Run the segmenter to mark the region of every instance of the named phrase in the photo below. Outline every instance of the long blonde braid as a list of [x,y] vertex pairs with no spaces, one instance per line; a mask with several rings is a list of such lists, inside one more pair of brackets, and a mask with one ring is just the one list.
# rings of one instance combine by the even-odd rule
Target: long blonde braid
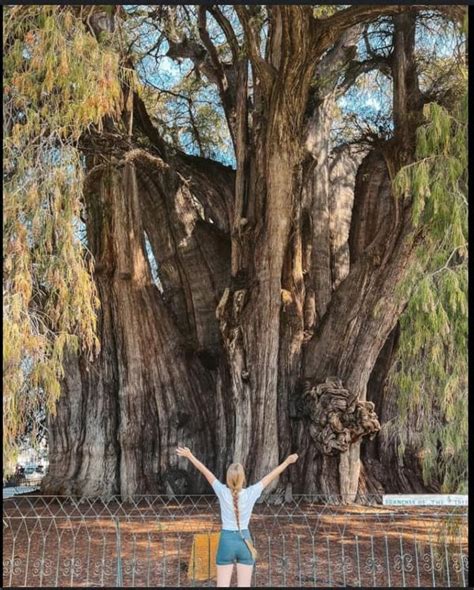
[[227,472],[227,485],[231,490],[233,501],[236,520],[240,535],[246,544],[254,560],[257,558],[257,552],[251,540],[243,537],[240,526],[240,517],[238,501],[239,495],[245,481],[245,476],[242,465],[238,463],[233,463],[229,468]]

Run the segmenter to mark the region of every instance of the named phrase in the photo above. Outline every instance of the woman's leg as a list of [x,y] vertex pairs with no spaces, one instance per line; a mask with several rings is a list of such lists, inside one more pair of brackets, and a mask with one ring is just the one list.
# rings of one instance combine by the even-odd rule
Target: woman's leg
[[238,587],[251,587],[251,579],[254,565],[249,565],[237,563],[237,577]]
[[217,587],[229,587],[230,585],[234,564],[230,564],[228,565],[216,565],[217,571]]

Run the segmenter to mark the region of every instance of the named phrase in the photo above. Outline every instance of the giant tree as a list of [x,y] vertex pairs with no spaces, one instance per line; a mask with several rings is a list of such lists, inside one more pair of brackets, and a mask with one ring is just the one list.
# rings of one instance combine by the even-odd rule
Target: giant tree
[[[417,45],[420,18],[460,22],[464,11],[455,7],[352,6],[346,7],[275,6],[103,8],[26,8],[10,15],[22,24],[10,25],[6,42],[21,73],[10,81],[10,121],[17,138],[26,128],[36,142],[29,120],[41,121],[40,136],[51,140],[37,149],[52,169],[64,157],[64,143],[69,141],[76,158],[64,171],[79,170],[84,174],[75,212],[51,188],[44,207],[52,207],[50,251],[64,255],[64,236],[57,236],[56,219],[64,209],[84,224],[93,280],[88,284],[78,258],[73,266],[86,287],[55,284],[65,265],[39,279],[34,309],[51,311],[39,333],[61,334],[62,308],[83,318],[86,328],[67,322],[62,331],[86,335],[86,351],[60,340],[60,396],[49,415],[50,468],[42,488],[49,493],[130,496],[161,491],[202,492],[205,484],[186,472],[173,451],[178,444],[189,445],[220,477],[231,459],[244,463],[250,481],[260,477],[292,449],[302,456],[292,482],[284,481],[296,493],[339,493],[351,501],[370,474],[370,466],[361,471],[361,442],[381,430],[374,403],[366,398],[369,382],[376,403],[392,361],[397,325],[410,297],[409,283],[429,265],[417,253],[423,245],[436,251],[444,236],[434,238],[428,220],[414,214],[420,207],[420,178],[407,173],[417,164],[419,132],[426,125],[427,103],[446,104],[460,96],[434,90],[452,86],[459,75],[451,71],[426,83]],[[334,120],[341,99],[368,71],[382,74],[391,97],[390,120],[383,133],[372,132],[345,142],[334,141]],[[213,134],[200,123],[194,100],[209,88],[215,101],[207,113],[219,130],[225,126],[235,167],[206,157],[205,137]],[[165,46],[168,58],[191,65],[179,88],[161,90],[147,58]],[[77,39],[89,44],[94,67],[109,59],[109,69],[94,72],[88,97],[82,93],[85,78],[77,59]],[[182,135],[165,118],[183,96],[189,115],[189,130]],[[96,335],[101,349],[93,355],[93,312],[86,302],[98,298]],[[49,34],[61,41],[49,48],[45,64],[37,61]],[[370,41],[370,33],[384,27],[387,47]],[[64,120],[43,116],[53,104]],[[183,135],[198,147],[194,152],[179,143]],[[139,53],[136,39],[147,40],[149,50]],[[36,385],[44,393],[49,384],[38,374]],[[459,250],[466,240],[459,229],[454,246]],[[458,186],[463,170],[452,173],[452,185]],[[11,169],[21,158],[11,146]],[[62,66],[65,72],[54,81],[53,70]],[[163,107],[162,92],[168,94],[168,111]],[[462,65],[450,54],[456,72]]]

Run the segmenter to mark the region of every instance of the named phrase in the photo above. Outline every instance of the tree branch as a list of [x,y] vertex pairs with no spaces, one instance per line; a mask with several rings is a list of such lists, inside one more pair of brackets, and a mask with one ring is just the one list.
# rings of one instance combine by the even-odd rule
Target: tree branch
[[465,263],[464,261],[458,264],[450,266],[450,263],[454,256],[459,250],[464,249],[469,245],[465,243],[456,247],[451,253],[443,266],[432,272],[427,275],[431,278],[445,270],[451,270],[456,267],[464,265]]
[[158,131],[155,127],[147,111],[144,103],[137,93],[134,93],[133,100],[133,108],[135,120],[138,124],[140,128],[150,140],[155,147],[162,158],[166,158],[167,149],[165,144]]
[[229,44],[232,54],[234,63],[238,60],[240,47],[236,36],[232,26],[227,18],[221,12],[218,5],[214,6],[208,6],[206,7],[208,11],[214,18],[224,33]]
[[466,13],[465,8],[461,6],[443,5],[424,5],[420,4],[408,5],[392,5],[362,5],[354,6],[338,11],[334,14],[323,19],[315,19],[314,24],[317,37],[316,49],[317,55],[321,55],[324,51],[334,44],[343,32],[356,25],[374,21],[379,17],[399,14],[410,11],[430,10],[440,12],[448,18],[461,23]]
[[[235,144],[233,123],[235,114],[235,95],[236,89],[230,87],[232,86],[217,53],[216,48],[212,42],[207,29],[206,16],[207,6],[199,6],[198,13],[198,25],[200,38],[209,54],[215,73],[216,82],[224,109],[230,133]],[[227,70],[232,69],[232,66],[227,66]]]
[[275,69],[265,60],[261,57],[259,49],[259,38],[258,33],[255,29],[251,21],[251,17],[247,7],[236,5],[235,9],[244,30],[246,44],[250,59],[263,86],[266,92],[269,92],[276,74]]
[[215,70],[216,77],[222,94],[225,90],[225,74],[221,63],[218,56],[216,48],[211,40],[207,29],[206,16],[207,6],[200,5],[198,9],[198,29],[200,38],[210,57]]
[[368,35],[368,23],[364,30],[362,35],[367,54],[371,59],[375,59],[379,56],[373,49],[369,40]]
[[354,83],[359,76],[363,74],[377,69],[385,75],[388,76],[392,76],[388,59],[381,56],[379,56],[368,60],[360,61],[355,60],[350,63],[345,73],[344,78],[337,88],[337,94],[340,95],[344,94]]

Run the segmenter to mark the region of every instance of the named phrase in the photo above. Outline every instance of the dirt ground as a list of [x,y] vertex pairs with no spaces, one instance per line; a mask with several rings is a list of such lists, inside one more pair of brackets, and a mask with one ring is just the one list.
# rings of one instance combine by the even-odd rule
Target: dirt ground
[[[166,501],[147,498],[134,504],[89,502],[73,503],[52,498],[30,496],[4,501],[3,528],[3,585],[36,587],[171,586],[215,586],[215,579],[210,579],[212,552],[195,552],[193,568],[192,546],[195,533],[220,531],[218,508],[214,497]],[[254,573],[254,586],[298,586],[315,587],[388,586],[419,587],[465,586],[467,582],[467,526],[465,509],[420,508],[369,506],[333,506],[299,501],[278,506],[256,505],[250,527],[259,556]]]

